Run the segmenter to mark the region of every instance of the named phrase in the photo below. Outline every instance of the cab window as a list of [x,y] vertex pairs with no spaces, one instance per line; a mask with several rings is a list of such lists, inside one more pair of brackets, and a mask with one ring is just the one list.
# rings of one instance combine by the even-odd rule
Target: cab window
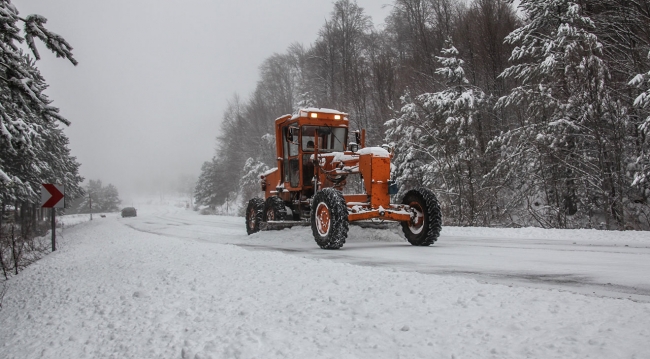
[[301,131],[302,139],[301,137],[302,150],[306,152],[310,152],[314,151],[315,137],[316,132],[318,132],[318,146],[320,152],[339,152],[344,151],[344,145],[347,138],[347,128],[341,127],[317,126],[303,126]]
[[[297,156],[299,147],[298,142],[298,134],[297,136],[298,130],[297,132],[298,127],[296,126],[292,126],[287,128],[288,155],[291,156]],[[296,133],[295,138],[292,138],[291,132]]]

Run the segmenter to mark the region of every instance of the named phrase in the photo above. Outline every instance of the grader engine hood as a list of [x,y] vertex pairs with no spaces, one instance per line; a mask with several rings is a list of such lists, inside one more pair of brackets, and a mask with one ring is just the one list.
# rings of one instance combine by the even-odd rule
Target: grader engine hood
[[390,166],[391,154],[385,149],[381,147],[367,147],[355,152],[338,152],[323,154],[319,154],[319,166],[329,175],[328,178],[335,176],[344,176],[350,174],[360,173],[363,178],[363,183],[368,195],[370,208],[376,209],[381,208],[390,208],[389,184],[390,178]]
[[361,157],[370,158],[368,157],[383,158],[387,158],[390,163],[391,154],[385,149],[381,147],[367,147],[354,152],[341,152],[323,153],[319,154],[319,162],[322,167],[333,166],[341,169],[349,173],[355,173],[359,172],[358,167],[358,163]]
[[320,156],[325,157],[333,157],[333,162],[343,162],[358,158],[362,155],[368,155],[370,154],[377,157],[391,158],[391,154],[385,148],[381,147],[367,147],[360,149],[356,152],[346,151],[348,152],[334,152],[330,153],[320,154]]

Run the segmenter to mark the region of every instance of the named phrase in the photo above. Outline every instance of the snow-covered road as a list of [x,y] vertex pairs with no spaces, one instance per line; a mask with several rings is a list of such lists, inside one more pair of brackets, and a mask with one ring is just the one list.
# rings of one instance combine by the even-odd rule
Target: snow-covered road
[[[340,251],[324,251],[316,248],[306,227],[246,236],[241,218],[201,216],[172,207],[140,209],[138,218],[122,218],[112,215],[66,229],[60,236],[59,250],[30,266],[8,282],[9,288],[0,311],[0,359],[60,358],[420,358],[650,358],[650,302],[573,293],[582,285],[600,287],[593,282],[611,280],[615,288],[647,288],[647,238],[640,234],[523,230],[517,232],[483,229],[480,235],[445,229],[438,245],[428,248],[413,248],[393,232],[354,229],[346,246]],[[528,288],[535,281],[517,273],[517,285],[494,284],[519,271],[538,275],[563,273],[582,280],[572,282],[542,281],[556,288]],[[634,296],[648,297],[641,291]],[[499,273],[493,277],[482,272]]]
[[247,237],[242,217],[197,216],[196,213],[172,207],[152,207],[144,211],[145,216],[124,220],[125,224],[137,230],[164,235],[220,243],[234,244],[250,249],[275,250],[310,258],[320,258],[360,265],[377,266],[393,269],[469,277],[483,282],[560,289],[581,293],[650,302],[650,232],[626,232],[583,230],[545,230],[537,228],[513,229],[465,228],[444,227],[439,241],[432,247],[414,247],[406,242],[398,225],[387,230],[367,229],[352,226],[346,245],[340,251],[323,251],[315,244],[309,227],[300,227],[279,231],[262,232]]

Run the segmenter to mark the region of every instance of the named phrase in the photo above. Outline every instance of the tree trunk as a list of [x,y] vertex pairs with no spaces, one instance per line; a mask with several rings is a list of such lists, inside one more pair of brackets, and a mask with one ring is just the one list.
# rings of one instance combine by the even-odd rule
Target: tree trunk
[[1,202],[0,205],[0,266],[1,266],[6,280],[8,279],[7,268],[4,262],[3,253],[3,245],[4,243],[2,235],[3,225],[4,214],[5,210],[5,206],[4,202]]
[[15,274],[18,275],[18,255],[16,249],[15,233],[14,230],[15,226],[12,226],[11,238],[12,246],[12,255],[14,262],[14,266]]

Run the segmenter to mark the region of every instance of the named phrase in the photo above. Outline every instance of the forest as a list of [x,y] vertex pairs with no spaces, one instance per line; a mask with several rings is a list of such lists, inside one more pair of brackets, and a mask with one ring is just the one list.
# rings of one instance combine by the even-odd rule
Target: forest
[[330,108],[348,113],[353,129],[366,129],[368,145],[389,144],[394,150],[392,175],[400,187],[399,199],[410,188],[425,186],[437,193],[445,225],[640,230],[650,230],[650,139],[650,0],[522,0],[517,2],[497,0],[394,0],[384,26],[378,29],[354,0],[337,0],[313,43],[306,45],[295,43],[281,53],[272,54],[260,64],[256,89],[245,97],[233,96],[222,116],[214,157],[203,164],[195,192],[196,203],[214,208],[227,204],[240,206],[259,194],[258,175],[275,166],[273,120],[304,107]]

